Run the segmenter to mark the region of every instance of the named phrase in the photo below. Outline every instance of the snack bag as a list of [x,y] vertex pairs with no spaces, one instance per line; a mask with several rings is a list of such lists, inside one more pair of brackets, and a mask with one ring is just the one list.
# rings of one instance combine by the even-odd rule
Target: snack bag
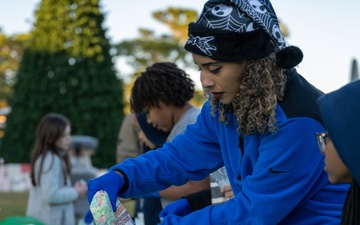
[[218,204],[222,203],[226,201],[222,192],[221,194],[221,189],[226,185],[230,184],[229,181],[226,171],[225,167],[223,167],[210,174],[211,180],[210,187],[211,185],[211,195],[212,199],[211,200],[212,204]]
[[93,216],[94,221],[96,225],[135,225],[135,224],[125,207],[121,201],[120,198],[117,199],[116,204],[117,209],[116,212],[113,212],[111,204],[108,196],[106,192],[104,191],[98,191],[94,196],[90,204],[90,210]]

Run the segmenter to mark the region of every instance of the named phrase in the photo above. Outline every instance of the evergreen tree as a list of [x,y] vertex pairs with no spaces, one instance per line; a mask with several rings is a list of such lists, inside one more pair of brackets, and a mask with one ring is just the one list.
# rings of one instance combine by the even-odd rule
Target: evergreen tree
[[197,11],[190,9],[169,7],[164,10],[158,10],[152,13],[153,18],[169,28],[171,33],[158,35],[152,30],[145,28],[139,28],[139,37],[133,39],[122,41],[115,45],[118,55],[128,63],[134,70],[132,77],[135,78],[139,75],[139,72],[143,71],[150,65],[156,62],[164,61],[168,61],[176,63],[182,68],[191,67],[195,68],[192,59],[191,54],[184,49],[184,46],[187,40],[188,35],[187,31],[189,23],[196,20],[197,16]]
[[72,124],[72,134],[87,135],[98,138],[99,146],[93,159],[94,166],[103,168],[115,165],[115,158],[117,135],[123,116],[122,89],[122,81],[116,78],[116,74],[110,53],[110,45],[102,25],[104,17],[99,8],[99,0],[43,0],[35,14],[35,21],[31,36],[25,47],[23,56],[17,76],[17,81],[14,87],[14,97],[9,101],[12,111],[8,118],[7,126],[1,149],[1,154],[7,162],[29,162],[29,158],[34,142],[36,126],[43,115],[50,112],[62,113],[69,118]]
[[29,34],[20,34],[9,36],[3,34],[0,27],[0,101],[6,103],[7,98],[11,97],[12,91],[12,87],[16,79],[16,71],[18,70],[19,64],[22,58],[23,50],[23,46],[24,42],[28,39]]

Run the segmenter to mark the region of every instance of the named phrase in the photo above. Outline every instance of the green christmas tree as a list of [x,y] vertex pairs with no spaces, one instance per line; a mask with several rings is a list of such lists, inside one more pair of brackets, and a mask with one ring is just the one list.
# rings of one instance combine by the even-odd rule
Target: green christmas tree
[[93,162],[94,166],[104,168],[115,164],[115,158],[117,135],[123,116],[122,90],[123,86],[122,81],[116,78],[116,74],[110,53],[110,44],[102,27],[104,16],[99,9],[99,0],[43,0],[35,14],[35,21],[31,36],[26,45],[14,88],[14,97],[8,101],[13,110],[8,117],[7,125],[1,148],[1,155],[8,162],[29,162],[30,153],[34,143],[36,127],[41,117],[50,112],[62,113],[69,118],[72,124],[72,134],[87,135],[98,138],[99,144]]

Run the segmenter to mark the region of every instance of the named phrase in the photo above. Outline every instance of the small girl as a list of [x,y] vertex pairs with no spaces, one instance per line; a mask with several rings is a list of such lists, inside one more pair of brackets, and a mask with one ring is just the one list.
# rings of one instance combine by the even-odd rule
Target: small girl
[[43,117],[37,127],[35,144],[32,152],[31,161],[31,177],[32,187],[30,188],[29,197],[26,215],[34,217],[46,224],[59,225],[75,225],[75,220],[74,201],[86,195],[87,191],[87,186],[85,182],[77,181],[74,186],[71,185],[70,176],[71,167],[68,150],[70,146],[71,139],[70,138],[71,129],[69,120],[63,115],[54,113],[50,113]]

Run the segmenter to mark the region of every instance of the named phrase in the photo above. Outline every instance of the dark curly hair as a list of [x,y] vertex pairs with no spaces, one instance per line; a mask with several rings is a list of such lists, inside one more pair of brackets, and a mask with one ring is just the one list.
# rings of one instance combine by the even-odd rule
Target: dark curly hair
[[184,106],[188,101],[192,99],[194,95],[195,85],[188,74],[184,71],[178,68],[176,64],[169,62],[158,62],[147,68],[146,71],[142,72],[135,82],[132,88],[130,100],[131,111],[137,113],[143,112],[153,107],[158,107],[160,101],[167,105],[174,105],[180,107]]
[[[248,61],[245,71],[239,77],[240,82],[239,91],[232,103],[231,108],[238,122],[238,131],[243,134],[250,135],[257,133],[263,133],[266,131],[274,132],[277,130],[275,112],[277,102],[282,100],[284,93],[286,78],[283,70],[276,66],[274,52],[267,57],[260,59]],[[213,107],[213,111],[218,110],[220,115],[219,122],[224,121],[226,124],[228,119],[224,116],[229,107],[220,104],[218,100],[212,97],[210,100]]]

